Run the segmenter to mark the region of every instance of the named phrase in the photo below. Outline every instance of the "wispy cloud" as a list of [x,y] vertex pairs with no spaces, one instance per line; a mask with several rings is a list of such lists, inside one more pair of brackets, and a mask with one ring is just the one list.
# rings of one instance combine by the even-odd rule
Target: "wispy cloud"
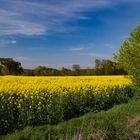
[[84,47],[81,47],[77,48],[70,48],[70,51],[81,51],[85,49]]
[[105,47],[112,49],[118,48],[117,47],[117,46],[113,44],[108,44],[110,43],[106,44],[105,43]]
[[80,47],[75,47],[68,49],[71,51],[82,51],[92,49],[94,47],[86,46],[78,46]]
[[12,45],[13,44],[16,44],[18,42],[15,40],[11,40]]
[[89,43],[87,44],[82,44],[69,48],[69,51],[82,51],[86,50],[93,49],[94,45],[93,43]]
[[12,57],[16,60],[19,61],[31,61],[32,59],[28,57],[22,56],[18,56],[20,57]]
[[36,1],[28,0],[0,0],[1,5],[0,6],[0,35],[28,35],[26,36],[35,35],[42,35],[47,34],[51,32],[64,32],[68,30],[72,30],[72,28],[76,28],[67,24],[66,21],[75,20],[89,20],[90,18],[91,17],[86,17],[83,13],[83,12],[88,11],[95,11],[100,9],[109,7],[120,4],[121,3],[136,2],[139,0],[99,0],[101,1],[93,0],[75,0],[67,1],[63,0],[59,1],[58,0],[48,1],[40,1],[34,0]]
[[98,58],[99,59],[105,59],[103,58],[108,59],[106,58],[112,59],[112,55],[107,54],[93,53],[80,53],[79,55],[89,56],[94,58],[94,59]]
[[7,39],[4,38],[0,39],[0,47],[6,47],[10,45],[13,45],[17,43],[17,41],[13,39]]
[[[19,35],[17,34],[26,35],[40,35],[46,32],[46,27],[43,25],[42,25],[35,23],[29,22],[31,21],[22,20],[14,18],[14,16],[12,16],[11,17],[12,13],[9,15],[6,14],[8,14],[7,11],[2,13],[4,14],[0,16],[0,35]],[[1,14],[1,9],[0,12]],[[13,14],[14,15],[14,12]],[[20,19],[20,16],[19,17]]]

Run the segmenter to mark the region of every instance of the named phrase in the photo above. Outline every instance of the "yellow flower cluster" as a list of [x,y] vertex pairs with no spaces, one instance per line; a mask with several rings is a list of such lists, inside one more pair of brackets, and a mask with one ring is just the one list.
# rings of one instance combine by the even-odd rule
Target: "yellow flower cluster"
[[0,79],[0,93],[6,92],[4,93],[11,93],[15,92],[19,93],[19,96],[22,96],[21,95],[28,98],[29,94],[32,99],[34,95],[48,91],[46,92],[49,94],[54,93],[58,93],[61,95],[68,94],[74,92],[81,91],[81,89],[83,93],[89,90],[93,90],[97,92],[101,91],[105,91],[109,88],[119,87],[121,88],[127,86],[131,84],[131,81],[123,76],[84,76],[74,77],[76,76],[70,77],[46,77],[26,77],[22,76],[18,77],[12,76],[1,76]]
[[3,131],[9,132],[18,128],[19,127],[23,127],[29,125],[53,124],[66,120],[70,119],[70,118],[79,116],[87,112],[91,111],[95,111],[105,109],[107,109],[113,105],[118,103],[127,101],[132,95],[131,88],[131,80],[122,76],[75,76],[67,77],[69,76],[63,77],[40,77],[18,76],[0,76],[0,111],[2,114],[0,121],[1,126],[0,131],[5,130]]
[[[26,77],[22,76],[18,77],[14,76],[1,76],[0,79],[0,95],[4,100],[5,96],[8,97],[8,102],[13,105],[13,100],[17,108],[21,108],[21,104],[23,103],[23,99],[30,99],[31,103],[31,104],[35,104],[37,100],[38,101],[37,103],[39,108],[42,108],[40,107],[43,101],[46,96],[50,98],[54,93],[59,95],[60,96],[65,96],[69,94],[76,93],[81,93],[81,94],[86,96],[87,91],[91,91],[95,94],[99,94],[97,93],[103,92],[106,94],[109,89],[118,88],[122,88],[127,86],[131,84],[131,81],[123,76],[86,76],[74,77],[76,76],[70,77]],[[16,92],[16,99],[14,99],[15,94]],[[31,107],[32,106],[28,107],[31,108]]]

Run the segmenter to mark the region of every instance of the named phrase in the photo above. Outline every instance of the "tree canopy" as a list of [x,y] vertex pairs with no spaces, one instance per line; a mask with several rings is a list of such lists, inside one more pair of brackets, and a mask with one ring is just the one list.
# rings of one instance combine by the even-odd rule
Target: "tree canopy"
[[18,75],[22,73],[23,72],[23,68],[21,67],[21,63],[14,60],[12,59],[14,58],[0,58],[0,70],[2,75]]
[[72,65],[72,69],[67,69],[69,68],[62,67],[62,69],[59,69],[49,68],[45,66],[38,66],[34,69],[24,69],[21,67],[21,63],[16,61],[12,58],[0,58],[0,75],[16,75],[33,76],[72,76],[89,75],[115,75],[126,74],[124,70],[122,69],[118,69],[116,66],[116,62],[111,61],[113,60],[103,59],[102,60],[96,59],[95,62],[95,68],[88,68],[82,69],[80,65],[78,64],[74,64]]
[[126,70],[127,71],[129,75],[131,75],[135,85],[138,88],[136,89],[140,89],[140,25],[139,23],[138,27],[133,30],[134,31],[130,33],[130,37],[126,40],[125,40],[120,49],[118,53],[114,55],[115,60],[117,60],[119,65],[120,66],[124,68],[124,70]]

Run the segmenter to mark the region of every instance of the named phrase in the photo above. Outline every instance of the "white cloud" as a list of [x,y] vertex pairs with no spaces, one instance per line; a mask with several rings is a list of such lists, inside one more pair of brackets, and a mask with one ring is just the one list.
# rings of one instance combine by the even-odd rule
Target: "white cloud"
[[23,56],[18,56],[20,57],[13,57],[15,60],[20,61],[28,61],[33,60],[31,58]]
[[17,41],[13,39],[7,39],[4,38],[0,39],[0,47],[6,47],[10,45],[13,45],[17,43]]
[[12,45],[13,44],[16,44],[18,42],[15,40],[11,40]]
[[70,48],[71,51],[81,51],[85,49],[84,47],[79,47],[81,48]]
[[0,35],[15,35],[19,34],[24,35],[39,35],[45,33],[46,29],[46,27],[45,26],[34,23],[30,23],[32,22],[25,21],[14,19],[10,16],[6,17],[2,16],[0,16]]
[[79,16],[78,19],[83,20],[91,20],[91,18],[89,17],[83,16]]
[[107,54],[93,53],[81,53],[78,55],[83,55],[92,57],[96,59],[96,58],[101,59],[107,58],[111,59],[112,57],[112,55]]
[[93,43],[88,43],[86,44],[81,44],[74,47],[72,47],[68,50],[73,51],[81,51],[86,50],[93,49],[94,45]]
[[55,0],[51,1],[46,1],[16,0],[0,0],[1,1],[0,10],[0,35],[29,35],[27,36],[34,35],[40,35],[49,33],[53,31],[54,32],[64,32],[73,28],[75,29],[75,27],[66,24],[66,21],[73,20],[89,20],[90,18],[91,17],[86,17],[83,13],[83,12],[88,11],[94,11],[105,8],[113,6],[118,4],[132,2],[137,2],[140,0],[97,0],[73,0],[67,1],[63,0],[59,1]]
[[113,44],[105,44],[106,47],[112,49],[118,48],[117,47],[117,46]]

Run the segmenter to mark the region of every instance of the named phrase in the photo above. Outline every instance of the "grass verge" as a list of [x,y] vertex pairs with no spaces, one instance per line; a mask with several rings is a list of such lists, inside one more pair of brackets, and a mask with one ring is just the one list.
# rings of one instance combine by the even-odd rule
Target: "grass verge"
[[98,113],[89,113],[79,118],[73,119],[69,121],[61,123],[60,124],[51,126],[52,125],[47,125],[36,127],[28,127],[21,131],[18,131],[12,134],[10,134],[6,136],[1,137],[1,140],[113,140],[111,139],[116,140],[140,139],[140,100],[133,100],[126,104],[124,104],[118,105],[107,111],[102,111]]

